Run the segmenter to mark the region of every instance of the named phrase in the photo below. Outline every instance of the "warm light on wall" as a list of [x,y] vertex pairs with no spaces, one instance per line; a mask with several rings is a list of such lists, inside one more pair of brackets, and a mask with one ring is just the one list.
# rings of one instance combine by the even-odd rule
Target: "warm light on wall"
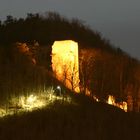
[[123,102],[125,101],[118,103],[116,103],[115,98],[114,96],[110,95],[109,95],[107,103],[111,105],[117,106],[118,107],[122,109],[126,112],[127,112],[127,102]]
[[76,92],[77,92],[81,91],[79,89],[79,69],[78,52],[78,43],[71,40],[66,40],[64,41],[55,41],[52,47],[52,69],[57,79],[64,83],[66,87],[67,87],[72,90]]

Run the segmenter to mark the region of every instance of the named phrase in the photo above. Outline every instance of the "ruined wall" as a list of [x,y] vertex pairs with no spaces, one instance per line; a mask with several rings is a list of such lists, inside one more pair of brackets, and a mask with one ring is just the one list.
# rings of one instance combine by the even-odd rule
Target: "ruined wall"
[[66,40],[64,41],[55,41],[52,47],[52,69],[57,79],[61,81],[67,87],[72,90],[76,92],[79,92],[79,72],[78,49],[78,43],[75,42],[71,40]]

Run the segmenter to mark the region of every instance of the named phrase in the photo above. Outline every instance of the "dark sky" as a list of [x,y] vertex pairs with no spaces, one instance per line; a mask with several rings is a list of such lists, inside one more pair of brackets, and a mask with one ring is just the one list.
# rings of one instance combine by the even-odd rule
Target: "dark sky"
[[69,18],[74,17],[82,20],[93,29],[99,31],[105,38],[110,40],[112,42],[111,43],[127,52],[134,57],[136,57],[140,59],[140,54],[139,56],[140,50],[140,0],[0,0],[0,19],[5,19],[6,15],[12,15],[16,17],[24,17],[27,13],[31,12],[35,13],[36,12],[40,12],[42,13],[48,11],[52,11],[59,12],[60,14],[65,16]]

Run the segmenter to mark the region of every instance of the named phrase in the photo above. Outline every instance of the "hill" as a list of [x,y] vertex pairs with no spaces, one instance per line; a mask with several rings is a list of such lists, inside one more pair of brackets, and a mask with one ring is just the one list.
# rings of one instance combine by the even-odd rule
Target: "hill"
[[[42,91],[52,86],[55,87],[59,84],[64,88],[67,94],[71,93],[72,102],[69,103],[57,101],[43,109],[39,109],[30,113],[17,114],[0,119],[0,140],[12,140],[18,139],[22,140],[29,139],[34,140],[38,139],[42,140],[47,139],[88,139],[103,140],[140,139],[139,132],[140,121],[139,117],[140,117],[139,113],[129,112],[131,113],[126,113],[118,108],[108,105],[104,103],[109,94],[115,96],[118,102],[127,101],[131,109],[130,111],[139,111],[140,109],[139,99],[140,95],[140,66],[139,61],[131,57],[120,49],[116,48],[105,39],[101,37],[100,33],[94,31],[76,19],[69,20],[64,17],[61,17],[59,14],[50,12],[45,15],[35,14],[28,14],[25,19],[18,19],[8,16],[6,20],[0,24],[0,105],[7,104],[6,109],[9,104],[9,100],[14,97],[18,98],[23,95],[27,96],[33,93],[38,94]],[[77,41],[79,45],[80,86],[81,88],[81,94],[72,94],[69,90],[65,88],[63,84],[56,79],[51,70],[51,46],[55,40],[64,40],[69,39]],[[102,101],[98,103],[91,98],[95,95]],[[89,97],[85,96],[87,90],[91,92]]]
[[[140,109],[139,99],[140,89],[140,65],[139,61],[133,58],[124,52],[120,49],[115,47],[107,40],[103,38],[100,33],[90,29],[90,28],[77,19],[72,19],[70,20],[66,18],[61,16],[57,13],[49,12],[43,15],[38,14],[33,14],[29,13],[25,19],[21,18],[17,19],[11,16],[7,16],[7,19],[0,24],[0,63],[1,87],[0,85],[1,93],[1,98],[8,95],[12,93],[16,94],[20,91],[35,90],[33,89],[42,88],[51,82],[51,76],[46,75],[46,71],[51,71],[51,47],[54,41],[58,40],[62,40],[69,39],[77,41],[79,46],[79,53],[80,85],[82,88],[82,92],[86,93],[87,88],[90,93],[95,95],[102,100],[106,99],[109,94],[115,96],[118,101],[125,101],[129,102],[131,110],[139,111]],[[30,51],[23,54],[17,48],[22,45]]]
[[0,139],[3,140],[44,140],[49,139],[54,140],[58,139],[65,140],[74,140],[78,139],[85,140],[85,139],[92,140],[92,139],[97,140],[122,140],[126,139],[131,140],[133,139],[136,140],[140,138],[139,131],[140,122],[139,118],[139,114],[132,114],[126,113],[119,109],[109,105],[102,103],[98,103],[93,101],[88,97],[81,95],[74,95],[73,99],[71,103],[61,102],[57,101],[52,104],[46,108],[29,113],[27,113],[20,115],[16,115],[2,119],[0,119]]

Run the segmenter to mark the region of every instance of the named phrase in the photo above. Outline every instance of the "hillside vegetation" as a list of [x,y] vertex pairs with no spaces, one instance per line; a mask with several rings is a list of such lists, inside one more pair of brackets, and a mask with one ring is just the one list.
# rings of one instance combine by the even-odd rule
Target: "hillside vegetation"
[[[42,15],[38,14],[33,14],[29,13],[25,19],[21,18],[17,19],[11,16],[7,16],[7,19],[0,24],[0,68],[0,89],[1,91],[0,96],[1,100],[5,95],[7,99],[10,94],[19,94],[19,91],[28,91],[41,88],[46,87],[53,83],[52,77],[50,73],[51,69],[51,46],[55,40],[61,40],[70,39],[78,42],[79,46],[80,79],[81,92],[86,93],[86,90],[90,91],[91,95],[95,95],[101,100],[105,100],[108,96],[110,94],[115,96],[119,102],[123,100],[124,101],[129,101],[134,111],[139,111],[140,105],[139,106],[140,82],[140,66],[139,61],[131,57],[120,49],[116,48],[100,35],[100,33],[92,30],[87,26],[77,19],[73,19],[69,20],[66,18],[61,16],[57,13],[48,12]],[[21,46],[27,45],[30,51],[22,53],[18,50],[19,43],[16,42],[21,42]]]

